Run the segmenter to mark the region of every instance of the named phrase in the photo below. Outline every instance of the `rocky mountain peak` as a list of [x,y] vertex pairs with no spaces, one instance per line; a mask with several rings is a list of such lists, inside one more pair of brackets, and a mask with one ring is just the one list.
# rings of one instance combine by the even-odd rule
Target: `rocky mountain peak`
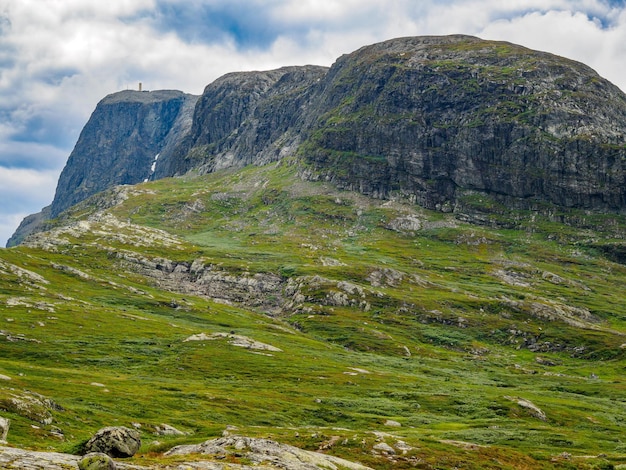
[[151,92],[126,90],[108,96],[101,100],[82,131],[78,141],[60,177],[55,196],[51,206],[51,216],[55,217],[64,210],[92,195],[114,185],[138,183],[150,177],[154,171],[153,165],[159,158],[166,158],[174,146],[188,131],[191,125],[191,116],[197,97],[173,90],[163,90]]

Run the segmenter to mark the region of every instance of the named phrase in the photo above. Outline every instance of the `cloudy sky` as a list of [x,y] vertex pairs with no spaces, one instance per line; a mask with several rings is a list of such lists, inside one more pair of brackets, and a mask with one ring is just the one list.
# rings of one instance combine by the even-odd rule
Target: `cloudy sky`
[[285,65],[317,64],[330,66],[339,55],[378,41],[401,36],[465,33],[488,39],[504,40],[585,62],[626,91],[626,0],[102,0],[0,0],[0,247],[7,240],[24,216],[38,211],[52,201],[58,176],[82,129],[99,100],[110,93],[143,84],[144,89],[177,89],[200,95],[204,86],[226,72],[270,69]]

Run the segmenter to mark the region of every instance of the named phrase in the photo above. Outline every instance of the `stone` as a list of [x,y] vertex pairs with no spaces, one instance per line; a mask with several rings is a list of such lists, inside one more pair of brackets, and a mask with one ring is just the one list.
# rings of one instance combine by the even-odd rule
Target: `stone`
[[51,400],[37,394],[29,392],[19,395],[13,395],[6,397],[0,398],[0,409],[17,414],[28,419],[39,423],[45,425],[51,424],[53,420],[51,410],[62,410],[62,408]]
[[530,401],[522,398],[517,397],[505,396],[505,398],[516,403],[521,407],[527,410],[531,416],[544,421],[548,420],[546,414],[538,407]]
[[164,424],[157,425],[155,428],[155,434],[159,435],[180,436],[185,435],[185,433],[181,431],[170,425],[166,424],[162,423]]
[[0,417],[0,443],[6,443],[6,441],[10,425],[10,421],[8,418]]
[[196,341],[205,341],[214,340],[222,338],[227,338],[229,344],[231,345],[248,349],[263,350],[277,352],[282,352],[282,350],[274,346],[257,341],[245,336],[222,332],[218,332],[210,335],[203,333],[192,335],[183,340],[183,342]]
[[393,455],[397,453],[396,452],[395,449],[388,444],[384,442],[382,442],[373,446],[373,450],[377,451],[381,453],[389,455]]
[[80,458],[73,455],[54,452],[39,452],[9,447],[0,447],[0,469],[7,469],[36,470],[61,470],[76,469]]
[[107,454],[103,453],[96,453],[98,452],[85,455],[78,463],[79,470],[116,470],[116,465],[114,461]]
[[413,447],[409,445],[405,442],[401,440],[398,440],[394,445],[395,448],[405,454],[410,451],[413,450]]
[[388,228],[395,231],[403,233],[404,232],[415,232],[420,230],[422,226],[421,221],[417,216],[411,215],[407,215],[405,216],[399,217],[393,220],[388,224]]
[[85,445],[85,453],[101,452],[115,458],[123,458],[132,457],[139,449],[141,445],[140,433],[137,430],[124,427],[107,427],[99,430]]
[[394,427],[399,427],[403,426],[399,422],[394,420],[389,419],[385,421],[385,426]]

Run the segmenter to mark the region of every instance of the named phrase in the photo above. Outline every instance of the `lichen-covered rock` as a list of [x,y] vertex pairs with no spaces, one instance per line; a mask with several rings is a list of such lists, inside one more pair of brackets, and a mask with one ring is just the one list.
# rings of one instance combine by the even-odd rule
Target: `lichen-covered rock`
[[168,424],[162,423],[164,424],[157,425],[155,428],[155,434],[165,436],[181,436],[185,435],[185,433]]
[[101,453],[91,453],[86,455],[78,462],[78,466],[79,470],[116,470],[116,466],[114,461],[107,454]]
[[0,417],[0,444],[6,443],[8,433],[10,425],[10,421],[8,418]]
[[141,439],[138,431],[124,427],[107,427],[100,430],[89,440],[85,446],[86,453],[92,453],[96,452],[104,453],[115,458],[123,458],[132,457],[139,449],[141,445]]
[[388,455],[393,455],[396,453],[395,449],[388,444],[384,442],[379,442],[381,443],[378,443],[373,446],[373,450]]
[[0,468],[5,469],[42,470],[61,470],[76,469],[79,457],[73,455],[54,452],[39,452],[9,447],[0,447]]
[[64,409],[52,400],[41,395],[31,392],[26,392],[20,395],[12,393],[4,395],[0,393],[0,410],[11,412],[41,424],[48,425],[53,422],[52,411],[61,411]]
[[[74,455],[55,452],[43,452],[0,446],[0,469],[41,470],[60,470],[81,469],[85,468],[90,470],[101,469],[109,470],[113,468],[119,470],[155,470],[162,467],[157,465],[149,467],[112,462],[115,466],[112,468],[106,459],[86,459]],[[106,466],[94,466],[80,467],[82,460],[84,465],[100,462]],[[212,470],[218,470],[223,467],[211,467],[207,466],[206,468]]]
[[516,403],[521,407],[528,411],[529,414],[534,417],[543,421],[547,420],[546,414],[542,410],[529,400],[518,397],[505,396],[505,398]]
[[175,447],[165,454],[168,456],[175,455],[202,454],[215,456],[223,458],[234,453],[251,461],[255,466],[266,465],[270,468],[283,468],[291,470],[319,470],[323,469],[330,470],[346,469],[353,470],[372,470],[365,466],[336,457],[315,452],[307,451],[288,445],[279,443],[268,439],[253,438],[238,436],[227,436],[195,445],[183,445]]

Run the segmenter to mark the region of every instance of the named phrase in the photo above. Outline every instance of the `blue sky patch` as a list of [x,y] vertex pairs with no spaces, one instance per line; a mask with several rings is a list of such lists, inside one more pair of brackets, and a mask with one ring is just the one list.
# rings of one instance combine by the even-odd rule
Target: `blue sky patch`
[[255,8],[253,4],[237,1],[213,4],[180,3],[174,4],[163,1],[157,1],[156,10],[151,14],[156,29],[166,32],[174,32],[187,43],[204,43],[223,42],[227,40],[233,40],[239,49],[248,49],[265,48],[272,44],[279,33],[264,14],[264,10]]

